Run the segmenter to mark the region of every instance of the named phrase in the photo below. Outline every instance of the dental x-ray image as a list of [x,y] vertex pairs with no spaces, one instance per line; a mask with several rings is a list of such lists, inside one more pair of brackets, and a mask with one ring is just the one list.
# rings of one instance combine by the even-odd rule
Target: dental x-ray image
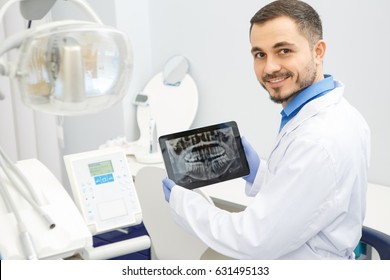
[[187,131],[161,136],[159,140],[165,164],[169,178],[179,185],[191,189],[247,175],[249,172],[248,166],[241,143],[241,139],[235,122],[229,122]]

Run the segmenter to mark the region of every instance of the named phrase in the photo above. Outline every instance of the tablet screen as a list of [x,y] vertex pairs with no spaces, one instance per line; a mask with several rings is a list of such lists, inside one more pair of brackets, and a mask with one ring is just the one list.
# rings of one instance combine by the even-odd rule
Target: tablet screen
[[223,123],[162,136],[158,138],[168,176],[172,180],[177,184],[186,188],[192,189],[224,181],[244,176],[249,174],[249,168],[241,142],[241,139],[237,125],[234,121]]

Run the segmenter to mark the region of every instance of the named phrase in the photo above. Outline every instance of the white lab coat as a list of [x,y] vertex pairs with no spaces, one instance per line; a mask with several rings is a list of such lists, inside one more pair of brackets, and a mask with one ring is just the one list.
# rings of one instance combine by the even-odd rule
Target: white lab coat
[[370,151],[370,132],[366,123],[359,113],[343,98],[344,86],[336,81],[336,88],[327,94],[306,104],[295,117],[286,124],[279,134],[274,148],[269,157],[267,162],[262,160],[253,185],[247,184],[246,193],[255,197],[252,203],[241,213],[230,213],[211,205],[197,193],[175,186],[171,191],[170,204],[174,220],[188,231],[196,235],[211,248],[225,255],[239,259],[350,259],[354,257],[353,251],[359,241],[365,212],[365,199]]

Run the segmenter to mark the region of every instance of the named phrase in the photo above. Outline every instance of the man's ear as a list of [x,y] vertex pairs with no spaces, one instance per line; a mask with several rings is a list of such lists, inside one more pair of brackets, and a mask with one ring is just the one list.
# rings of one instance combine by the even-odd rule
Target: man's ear
[[326,49],[326,44],[324,40],[319,40],[315,45],[313,50],[314,52],[314,58],[317,64],[321,64],[323,61],[325,55]]

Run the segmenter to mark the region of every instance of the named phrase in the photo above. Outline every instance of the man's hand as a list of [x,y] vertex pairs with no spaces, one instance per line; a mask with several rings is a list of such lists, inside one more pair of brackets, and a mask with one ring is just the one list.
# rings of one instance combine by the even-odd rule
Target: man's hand
[[163,191],[165,196],[165,199],[168,203],[169,201],[172,188],[176,185],[174,181],[173,181],[168,178],[166,178],[162,180]]
[[244,150],[248,163],[250,172],[249,175],[243,177],[243,179],[252,184],[254,182],[258,169],[260,165],[260,159],[257,153],[246,139],[245,137],[241,137],[241,140]]

